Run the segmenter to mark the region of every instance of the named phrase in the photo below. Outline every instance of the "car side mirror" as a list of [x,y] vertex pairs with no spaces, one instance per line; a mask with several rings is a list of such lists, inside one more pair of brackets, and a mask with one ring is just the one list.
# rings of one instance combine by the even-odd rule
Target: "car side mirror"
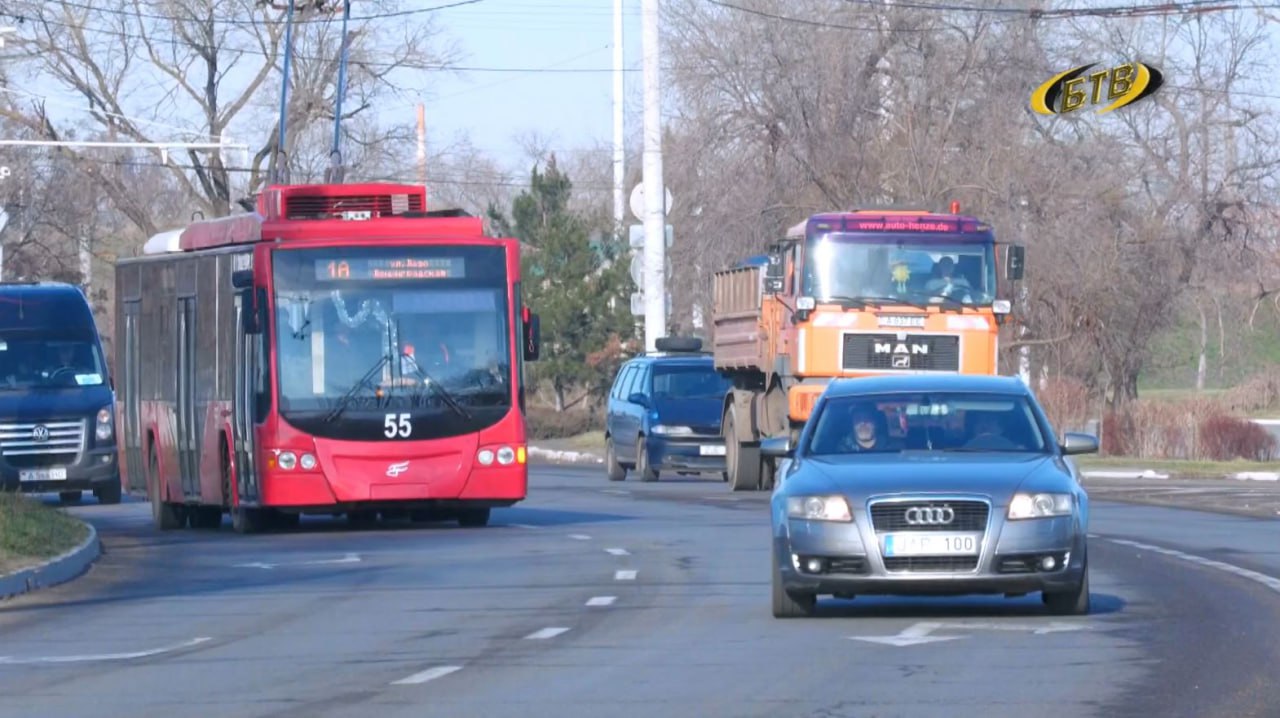
[[763,439],[760,444],[760,452],[762,456],[777,458],[792,458],[794,451],[790,437],[773,437]]
[[1064,455],[1073,455],[1095,453],[1099,452],[1099,443],[1097,438],[1090,434],[1076,433],[1065,433],[1061,445],[1061,449]]
[[537,314],[531,313],[526,309],[526,315],[524,325],[523,348],[524,346],[524,357],[526,361],[537,361],[540,356],[540,348],[541,344],[540,335],[540,319]]
[[633,392],[628,397],[628,402],[642,406],[647,407],[649,403],[645,394],[638,392]]
[[1020,281],[1023,277],[1024,271],[1025,247],[1021,245],[1009,245],[1006,247],[1004,271],[1006,279],[1013,281]]

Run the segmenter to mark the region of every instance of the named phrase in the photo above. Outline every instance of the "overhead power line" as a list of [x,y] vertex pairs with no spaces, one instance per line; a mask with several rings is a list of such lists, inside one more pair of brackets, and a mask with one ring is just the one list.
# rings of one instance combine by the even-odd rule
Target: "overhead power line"
[[[166,21],[182,20],[203,21],[198,18],[177,18],[171,15],[146,13],[65,0],[57,0],[58,4],[68,7],[116,16]],[[432,13],[480,3],[485,0],[459,0],[448,4],[370,14],[359,16],[354,15],[349,19],[356,21],[401,18]],[[325,0],[316,0],[309,5],[300,1],[298,10],[326,14],[325,18],[295,19],[294,24],[330,23],[335,15],[340,15],[342,8],[342,2],[331,3],[332,7],[325,7]],[[268,18],[254,19],[230,18],[222,19],[214,18],[213,25],[243,26],[284,25],[286,21]],[[258,5],[280,10],[287,9],[287,4],[279,6],[263,0],[259,0]],[[21,22],[32,18],[27,18],[19,14],[5,13]]]

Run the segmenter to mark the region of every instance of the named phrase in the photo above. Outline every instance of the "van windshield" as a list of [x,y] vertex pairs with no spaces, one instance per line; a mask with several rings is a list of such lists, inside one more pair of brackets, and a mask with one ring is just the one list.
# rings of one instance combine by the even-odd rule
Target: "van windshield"
[[106,382],[106,372],[101,355],[96,345],[90,342],[73,340],[46,340],[0,336],[0,390],[19,390],[43,388],[64,388],[82,386],[100,386]]

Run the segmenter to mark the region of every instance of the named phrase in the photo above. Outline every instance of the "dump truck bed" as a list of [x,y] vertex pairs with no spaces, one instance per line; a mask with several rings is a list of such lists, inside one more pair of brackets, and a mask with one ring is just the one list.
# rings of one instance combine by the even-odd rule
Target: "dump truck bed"
[[769,356],[769,337],[765,332],[762,320],[762,308],[764,268],[759,265],[718,271],[713,276],[713,304],[712,313],[713,335],[712,350],[716,368],[726,370],[763,369]]

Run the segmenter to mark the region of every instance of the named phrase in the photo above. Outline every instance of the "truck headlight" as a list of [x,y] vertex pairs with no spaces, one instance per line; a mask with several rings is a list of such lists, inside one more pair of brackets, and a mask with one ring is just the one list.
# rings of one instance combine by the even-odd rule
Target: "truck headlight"
[[97,414],[95,436],[100,441],[106,441],[112,438],[113,434],[113,411],[108,407],[100,409]]
[[787,510],[789,518],[810,520],[848,522],[852,520],[851,512],[848,504],[843,496],[821,496],[787,497]]
[[1008,518],[1012,520],[1070,515],[1074,506],[1073,496],[1068,493],[1018,493],[1013,496],[1008,508]]

